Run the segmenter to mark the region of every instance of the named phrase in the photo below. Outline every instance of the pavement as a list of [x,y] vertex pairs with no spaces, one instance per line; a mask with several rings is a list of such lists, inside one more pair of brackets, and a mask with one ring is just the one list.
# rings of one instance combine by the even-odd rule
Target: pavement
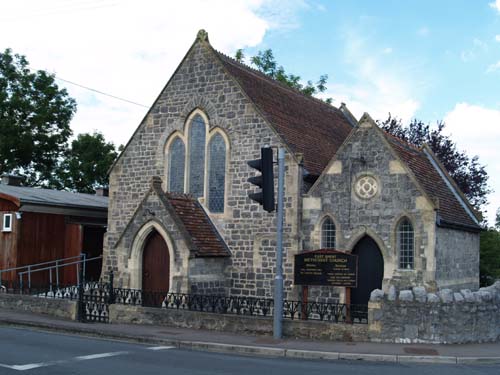
[[171,346],[181,349],[263,357],[275,357],[318,360],[359,360],[400,363],[483,364],[500,364],[500,342],[492,343],[450,345],[426,344],[402,344],[359,342],[340,342],[303,340],[286,338],[277,340],[267,336],[255,336],[223,332],[150,325],[92,323],[82,323],[44,315],[0,309],[0,325],[27,327],[34,329],[59,332],[124,341]]

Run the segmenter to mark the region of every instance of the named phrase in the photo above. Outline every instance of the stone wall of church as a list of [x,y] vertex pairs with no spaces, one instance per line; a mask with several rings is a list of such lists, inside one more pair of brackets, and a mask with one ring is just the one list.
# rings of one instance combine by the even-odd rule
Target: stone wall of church
[[479,288],[479,245],[480,237],[479,233],[468,232],[459,230],[438,227],[436,234],[436,281],[439,288],[450,288],[456,290],[467,288],[472,290]]
[[[260,157],[260,147],[264,145],[279,146],[280,141],[235,82],[225,72],[210,49],[201,42],[197,42],[190,51],[133,136],[120,159],[114,167],[110,176],[110,198],[108,232],[104,252],[105,256],[104,269],[117,269],[124,264],[118,260],[124,257],[128,250],[126,245],[116,247],[119,238],[138,207],[143,204],[142,200],[149,187],[152,176],[160,176],[166,182],[166,169],[165,146],[169,136],[174,132],[184,133],[184,128],[187,117],[196,108],[202,109],[209,119],[210,128],[220,127],[226,134],[230,143],[228,160],[225,210],[223,214],[209,214],[233,254],[224,272],[230,277],[229,294],[270,297],[273,289],[273,271],[275,263],[275,236],[276,230],[275,213],[268,214],[257,204],[250,201],[247,194],[251,186],[246,180],[256,172],[248,167],[246,161]],[[299,167],[295,159],[287,154],[287,165],[284,240],[285,251],[284,266],[287,291],[291,290],[293,259],[298,247],[298,215],[301,183]],[[125,287],[128,279],[122,278],[121,282]],[[187,273],[189,269],[185,268],[181,271]]]
[[[330,215],[336,224],[336,249],[351,252],[357,242],[365,235],[369,235],[377,242],[384,259],[384,285],[391,283],[399,286],[424,285],[433,288],[434,270],[433,258],[434,254],[435,218],[434,210],[425,197],[421,194],[412,178],[391,151],[380,131],[371,122],[365,121],[360,126],[339,151],[336,160],[332,162],[323,176],[317,182],[308,195],[303,197],[303,238],[304,250],[312,250],[320,248],[320,225],[325,215]],[[399,220],[406,215],[412,222],[415,233],[415,270],[399,270],[398,265],[398,256],[396,248],[396,228]],[[370,199],[360,199],[354,191],[354,184],[360,176],[373,176],[378,183],[378,192]],[[330,298],[335,291],[340,291],[342,300],[343,289],[330,288],[321,293],[321,289],[312,297],[317,299]]]
[[188,280],[189,284],[189,292],[194,294],[215,295],[228,295],[231,284],[230,284],[228,272],[228,266],[231,261],[227,258],[193,258],[189,260],[189,276]]

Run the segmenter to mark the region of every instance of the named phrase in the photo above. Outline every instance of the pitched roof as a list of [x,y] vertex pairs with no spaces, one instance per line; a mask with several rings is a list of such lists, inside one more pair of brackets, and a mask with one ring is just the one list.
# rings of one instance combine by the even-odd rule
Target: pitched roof
[[444,178],[430,159],[431,156],[427,155],[423,150],[415,147],[396,137],[384,132],[386,137],[401,160],[405,162],[428,196],[438,202],[438,213],[441,219],[450,224],[455,224],[462,226],[479,229],[480,227],[467,211],[446,182]]
[[65,191],[28,187],[16,186],[0,184],[0,194],[14,198],[20,202],[20,204],[29,204],[45,206],[52,206],[91,209],[108,211],[108,197],[88,194],[76,193]]
[[305,95],[300,92],[272,79],[265,75],[219,52],[214,50],[225,68],[237,81],[243,90],[257,107],[265,118],[288,145],[294,153],[303,153],[305,169],[311,174],[319,176],[330,160],[336,153],[353,128],[346,116],[337,108],[322,101]]
[[177,215],[182,222],[190,237],[192,242],[196,248],[195,251],[197,257],[223,257],[230,256],[229,250],[202,207],[199,202],[188,195],[183,194],[165,193],[168,200]]

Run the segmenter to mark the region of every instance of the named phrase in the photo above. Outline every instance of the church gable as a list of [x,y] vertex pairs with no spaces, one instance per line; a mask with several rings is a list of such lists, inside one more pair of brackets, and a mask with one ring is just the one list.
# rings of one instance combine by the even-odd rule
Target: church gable
[[[235,295],[270,295],[273,285],[272,275],[267,273],[259,280],[255,274],[275,261],[274,247],[269,245],[269,238],[274,238],[276,233],[275,214],[260,211],[258,204],[248,198],[249,185],[247,179],[255,174],[246,161],[260,158],[260,148],[265,145],[287,148],[288,183],[286,192],[287,216],[284,228],[292,239],[297,233],[302,171],[289,147],[244,91],[240,83],[230,74],[206,40],[198,38],[130,141],[126,149],[111,171],[110,180],[110,216],[105,250],[107,267],[123,271],[122,276],[130,273],[124,260],[125,254],[130,253],[131,241],[124,241],[131,222],[138,218],[135,213],[149,189],[151,179],[158,175],[163,182],[161,189],[168,198],[170,192],[175,192],[176,202],[169,199],[171,207],[178,203],[179,226],[171,229],[189,251],[185,252],[187,259],[179,270],[192,279],[194,272],[203,272],[207,262],[215,262],[220,266],[227,263],[239,270],[233,276],[231,293]],[[293,257],[292,241],[285,238],[284,245]],[[205,232],[215,233],[209,244]],[[204,233],[197,236],[194,232],[202,229]],[[189,210],[196,207],[196,216]],[[223,274],[220,270],[211,274]],[[198,219],[204,220],[200,227]],[[199,263],[204,267],[193,267]],[[158,215],[151,220],[159,220]],[[228,256],[228,248],[233,256]]]
[[[367,235],[376,241],[384,259],[384,278],[390,278],[402,268],[410,267],[414,272],[404,274],[404,278],[422,279],[427,270],[426,259],[432,259],[434,249],[435,215],[433,203],[422,190],[408,168],[392,149],[381,131],[371,119],[364,116],[326,168],[324,172],[304,198],[303,210],[304,250],[314,250],[322,247],[326,244],[340,250],[351,251],[362,237]],[[397,250],[398,245],[397,234],[400,228],[405,225],[412,230],[412,257],[403,259]]]
[[[115,244],[120,232],[124,229],[139,201],[148,188],[150,179],[154,176],[160,176],[164,182],[163,190],[193,194],[208,208],[210,194],[220,195],[216,203],[211,205],[210,211],[226,215],[231,215],[230,199],[241,199],[241,197],[234,197],[231,190],[233,186],[238,186],[249,177],[249,169],[245,162],[258,157],[260,147],[266,144],[283,146],[281,140],[259,113],[237,83],[227,72],[206,40],[199,37],[195,42],[134,134],[110,173],[110,211],[117,214],[110,224],[108,239],[111,247]],[[197,115],[202,116],[206,128],[201,143],[206,142],[206,151],[199,155],[189,155],[195,149],[188,143],[194,138],[189,135],[194,123],[198,123]],[[169,163],[183,164],[177,160],[173,160],[169,157],[177,154],[177,159],[181,159],[176,150],[184,153],[184,163],[181,167],[185,168],[185,174],[179,173],[175,184],[169,173]],[[210,170],[224,169],[223,163],[226,171],[233,170],[231,174],[225,173],[226,179],[221,183],[220,176],[209,175]],[[194,168],[200,169],[198,184],[194,182],[194,177],[187,172]],[[210,182],[219,184],[217,189],[209,189]],[[169,149],[175,137],[177,148]],[[216,152],[218,156],[215,161],[211,159]]]

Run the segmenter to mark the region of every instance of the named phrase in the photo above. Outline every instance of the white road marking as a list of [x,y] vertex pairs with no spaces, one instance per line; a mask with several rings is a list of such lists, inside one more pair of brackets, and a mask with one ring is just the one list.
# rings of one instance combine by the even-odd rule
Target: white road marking
[[104,358],[122,355],[129,354],[129,352],[125,351],[120,352],[112,352],[95,354],[75,357],[71,359],[36,363],[21,365],[12,365],[0,364],[0,368],[1,367],[7,368],[19,371],[24,371],[36,368],[45,367],[58,364],[64,364],[76,361],[92,360],[95,359]]
[[95,354],[75,357],[74,359],[78,361],[87,360],[97,359],[102,358],[111,357],[115,356],[128,354],[130,352],[124,351],[120,351],[122,352],[114,352]]
[[145,349],[156,351],[161,350],[173,349],[176,347],[172,346],[158,346],[154,347],[149,347]]

